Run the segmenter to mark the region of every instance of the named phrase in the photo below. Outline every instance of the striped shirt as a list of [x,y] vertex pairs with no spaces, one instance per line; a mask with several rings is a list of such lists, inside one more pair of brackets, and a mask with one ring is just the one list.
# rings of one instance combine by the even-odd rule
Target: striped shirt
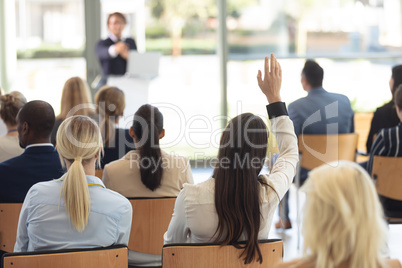
[[[367,169],[370,175],[372,172],[373,164],[373,160],[375,155],[381,156],[396,157],[402,157],[402,123],[399,123],[396,127],[381,129],[378,134],[373,144],[368,164]],[[385,215],[389,217],[395,217],[399,218],[402,217],[402,201],[391,199],[380,195],[379,197],[381,202],[383,206]]]
[[396,127],[381,129],[378,134],[373,144],[367,168],[369,174],[371,174],[373,165],[373,160],[375,155],[381,156],[398,157],[402,157],[402,143],[399,141],[402,141],[402,123],[399,123]]

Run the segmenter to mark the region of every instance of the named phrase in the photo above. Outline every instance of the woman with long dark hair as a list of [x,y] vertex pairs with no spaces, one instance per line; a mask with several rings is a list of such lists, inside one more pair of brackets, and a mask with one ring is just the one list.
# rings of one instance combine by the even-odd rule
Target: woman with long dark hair
[[105,166],[103,176],[103,181],[107,187],[118,192],[127,197],[156,197],[177,196],[182,188],[184,183],[193,183],[193,179],[189,162],[186,158],[179,156],[169,154],[160,149],[159,140],[164,137],[165,133],[163,126],[163,116],[157,107],[147,104],[141,106],[137,111],[134,116],[133,124],[129,132],[134,141],[136,149],[129,152],[122,158]]
[[[258,84],[270,104],[267,108],[272,127],[271,131],[276,135],[280,154],[270,173],[262,171],[265,161],[268,143],[267,127],[261,118],[249,113],[242,114],[231,120],[222,134],[218,156],[218,162],[213,173],[213,178],[196,185],[185,185],[177,198],[173,215],[168,230],[165,235],[165,244],[173,243],[198,242],[217,242],[223,245],[231,244],[242,250],[240,256],[246,264],[255,261],[262,262],[263,257],[258,246],[258,240],[267,238],[275,210],[281,199],[288,190],[294,177],[298,158],[297,140],[294,131],[294,127],[288,116],[285,104],[281,102],[280,91],[282,75],[280,66],[272,53],[270,62],[265,57],[265,70],[264,81],[259,70],[257,78]],[[237,243],[245,240],[245,245]]]

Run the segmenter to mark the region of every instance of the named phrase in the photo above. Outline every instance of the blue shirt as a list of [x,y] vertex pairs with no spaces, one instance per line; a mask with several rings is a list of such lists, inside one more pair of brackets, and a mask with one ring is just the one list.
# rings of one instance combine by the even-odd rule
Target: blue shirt
[[25,198],[20,214],[17,233],[17,240],[14,248],[14,252],[19,252],[45,250],[52,250],[72,248],[87,248],[104,246],[108,246],[116,244],[128,244],[131,227],[132,213],[132,208],[130,203],[126,198],[114,191],[107,189],[99,178],[87,175],[87,179],[91,202],[90,213],[87,226],[82,232],[78,232],[71,223],[64,207],[64,202],[60,192],[63,179],[37,183],[31,187]]

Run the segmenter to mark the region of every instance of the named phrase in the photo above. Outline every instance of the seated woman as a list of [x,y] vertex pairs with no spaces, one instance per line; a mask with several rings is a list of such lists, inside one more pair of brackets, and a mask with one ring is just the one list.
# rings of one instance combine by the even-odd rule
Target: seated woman
[[394,94],[396,89],[402,82],[402,65],[397,65],[392,68],[392,72],[389,84],[392,96],[392,100],[380,107],[376,109],[372,118],[371,125],[366,144],[367,150],[367,154],[371,153],[372,146],[374,139],[374,135],[376,135],[380,129],[394,127],[400,123],[399,119],[397,115],[396,110],[394,103]]
[[79,248],[104,247],[116,244],[122,244],[127,245],[131,228],[132,210],[130,202],[118,193],[105,188],[101,180],[95,176],[95,163],[99,164],[99,158],[103,145],[101,134],[96,122],[85,116],[73,116],[64,120],[57,133],[57,147],[62,165],[67,166],[67,173],[59,179],[51,181],[38,183],[31,187],[24,201],[20,214],[17,233],[17,240],[14,248],[15,252],[64,249],[69,248]]
[[[224,245],[232,244],[242,250],[240,256],[246,264],[255,261],[262,262],[263,258],[258,245],[258,240],[267,238],[272,223],[274,212],[281,199],[288,190],[294,177],[298,158],[298,152],[297,141],[293,125],[287,114],[286,105],[281,101],[280,92],[282,75],[280,65],[271,53],[270,70],[267,56],[265,60],[265,76],[263,81],[260,70],[257,77],[259,86],[267,98],[269,104],[267,108],[272,127],[272,131],[276,136],[280,153],[269,175],[263,168],[265,161],[268,137],[266,125],[261,118],[249,113],[242,114],[231,120],[222,134],[220,144],[217,163],[213,173],[213,178],[196,185],[186,184],[177,198],[172,218],[164,238],[165,244],[176,243],[195,243],[218,242]],[[245,241],[245,247],[238,245],[238,241]]]
[[108,86],[102,86],[96,94],[95,97],[96,110],[99,116],[99,123],[104,143],[104,154],[101,160],[101,169],[103,169],[105,165],[122,157],[131,150],[136,148],[135,147],[131,137],[130,137],[128,129],[121,129],[116,127],[123,113],[125,106],[125,97],[124,92],[116,87]]
[[302,231],[304,238],[304,256],[300,259],[278,265],[277,268],[288,267],[301,267],[308,268],[323,267],[327,268],[360,267],[370,268],[402,267],[398,260],[386,260],[381,253],[386,249],[387,229],[380,203],[375,189],[370,177],[364,169],[355,163],[346,161],[341,161],[323,165],[311,171],[308,179],[301,189],[306,193],[306,201],[304,208]]
[[24,96],[19,92],[16,91],[0,96],[0,117],[6,125],[7,131],[6,135],[0,137],[0,162],[2,162],[19,155],[23,153],[24,149],[21,148],[19,144],[16,117],[19,111],[23,105],[27,102]]
[[130,134],[135,144],[137,150],[133,150],[127,153],[124,157],[105,166],[103,174],[103,181],[107,187],[118,192],[127,197],[173,197],[177,196],[182,188],[184,183],[189,183],[193,184],[193,179],[189,162],[186,158],[169,154],[160,149],[159,140],[164,137],[165,133],[163,126],[163,116],[159,109],[150,105],[143,105],[137,111],[134,116],[133,124],[130,130]]
[[75,115],[79,115],[88,116],[95,119],[95,112],[93,103],[91,101],[91,95],[88,86],[84,80],[79,77],[70,77],[65,83],[63,87],[60,105],[60,114],[56,117],[56,121],[53,128],[51,135],[51,143],[56,146],[56,137],[57,131],[60,125],[67,117]]

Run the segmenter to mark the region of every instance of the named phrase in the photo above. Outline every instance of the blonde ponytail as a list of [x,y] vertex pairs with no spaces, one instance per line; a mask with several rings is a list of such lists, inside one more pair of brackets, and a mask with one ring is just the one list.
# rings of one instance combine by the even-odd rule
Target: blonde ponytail
[[103,144],[99,128],[93,120],[85,116],[72,116],[63,121],[58,130],[56,141],[62,165],[64,166],[66,160],[72,163],[67,172],[61,179],[63,180],[61,191],[61,196],[63,197],[66,211],[75,229],[79,231],[83,231],[87,225],[90,212],[90,196],[86,176],[82,162],[89,161],[98,153],[98,164]]

